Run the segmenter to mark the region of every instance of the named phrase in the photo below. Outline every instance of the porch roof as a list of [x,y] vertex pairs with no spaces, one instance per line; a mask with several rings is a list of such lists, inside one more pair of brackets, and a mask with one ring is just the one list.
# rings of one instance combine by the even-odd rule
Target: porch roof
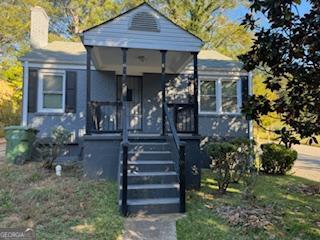
[[[45,48],[39,49],[35,49],[31,51],[24,56],[20,58],[20,60],[35,63],[69,64],[78,65],[86,65],[86,50],[81,42],[68,42],[56,41],[48,44]],[[198,56],[199,62],[198,64],[200,72],[203,69],[220,69],[241,68],[241,63],[232,59],[213,50],[201,50]],[[192,64],[189,65],[192,67]]]

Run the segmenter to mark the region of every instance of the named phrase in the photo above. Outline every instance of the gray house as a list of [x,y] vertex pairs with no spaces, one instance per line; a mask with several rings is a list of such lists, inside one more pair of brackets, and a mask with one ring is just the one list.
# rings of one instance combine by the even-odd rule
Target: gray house
[[23,111],[22,124],[39,129],[39,137],[47,136],[54,127],[62,126],[72,133],[69,156],[77,156],[83,160],[85,172],[88,177],[115,180],[119,182],[119,204],[124,214],[142,210],[148,212],[168,212],[185,211],[185,188],[200,187],[200,169],[205,163],[205,155],[201,151],[201,143],[211,137],[220,138],[242,136],[250,136],[250,124],[240,113],[242,102],[251,91],[251,75],[241,70],[241,64],[212,50],[201,50],[203,44],[202,40],[178,26],[149,5],[144,3],[106,22],[83,31],[81,38],[82,42],[48,42],[48,31],[49,19],[43,9],[36,7],[31,10],[31,42],[33,50],[20,59],[24,62],[23,99]]

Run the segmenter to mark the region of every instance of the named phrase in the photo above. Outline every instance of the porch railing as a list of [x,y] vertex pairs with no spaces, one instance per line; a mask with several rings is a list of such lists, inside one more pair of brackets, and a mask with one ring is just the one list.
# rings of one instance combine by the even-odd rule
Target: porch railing
[[91,117],[91,125],[92,127],[91,132],[94,133],[104,133],[121,132],[122,128],[122,102],[119,101],[115,102],[105,102],[91,101],[90,103]]
[[180,208],[180,212],[183,213],[186,211],[185,192],[186,187],[185,176],[185,143],[181,141],[179,137],[172,117],[172,113],[169,112],[169,109],[167,103],[164,103],[164,109],[165,115],[171,134],[167,135],[167,139],[170,144],[172,152],[172,156],[175,163],[175,169],[178,174],[179,178],[179,183],[180,187],[179,188]]
[[[122,107],[123,103],[119,101],[114,102],[110,102],[90,101],[91,123],[91,133],[121,133],[123,129],[122,128],[122,114],[123,116]],[[195,115],[194,104],[190,103],[168,103],[167,106],[168,108],[168,112],[172,113],[173,125],[175,126],[177,133],[195,133]],[[168,124],[167,125],[167,130],[170,131]]]
[[194,113],[195,115],[194,104],[192,103],[169,103],[168,106],[169,112],[172,112],[174,125],[178,133],[196,133],[195,130],[195,123],[194,119],[195,119]]

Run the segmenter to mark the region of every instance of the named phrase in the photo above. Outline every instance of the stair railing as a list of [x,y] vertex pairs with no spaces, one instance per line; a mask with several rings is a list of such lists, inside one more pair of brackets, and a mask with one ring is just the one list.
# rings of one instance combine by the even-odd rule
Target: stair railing
[[185,173],[185,143],[181,141],[178,135],[173,119],[172,114],[170,114],[168,106],[166,102],[163,105],[165,115],[171,132],[171,136],[168,135],[168,140],[171,144],[169,145],[172,147],[173,159],[175,163],[175,169],[176,171],[179,175],[179,183],[180,187],[179,188],[180,208],[180,212],[183,213],[186,211],[186,205],[185,192],[186,188]]
[[121,211],[123,215],[123,216],[127,216],[128,212],[127,195],[128,197],[128,149],[129,145],[128,134],[128,108],[127,103],[125,100],[123,107],[123,121],[122,140],[121,144],[122,154],[122,184],[121,205]]

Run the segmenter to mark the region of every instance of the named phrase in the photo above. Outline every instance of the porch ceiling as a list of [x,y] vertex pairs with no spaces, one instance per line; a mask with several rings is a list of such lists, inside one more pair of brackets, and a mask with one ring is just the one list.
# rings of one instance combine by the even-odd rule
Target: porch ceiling
[[[129,49],[127,53],[127,70],[129,75],[141,75],[144,73],[161,73],[161,54],[159,50],[137,49]],[[122,74],[122,49],[114,47],[102,47],[94,46],[92,53],[92,59],[95,66],[98,70],[110,71],[114,71],[118,74]],[[184,67],[190,62],[192,58],[192,54],[189,52],[184,52],[168,51],[166,57],[166,73],[171,74],[175,74],[181,72]]]

